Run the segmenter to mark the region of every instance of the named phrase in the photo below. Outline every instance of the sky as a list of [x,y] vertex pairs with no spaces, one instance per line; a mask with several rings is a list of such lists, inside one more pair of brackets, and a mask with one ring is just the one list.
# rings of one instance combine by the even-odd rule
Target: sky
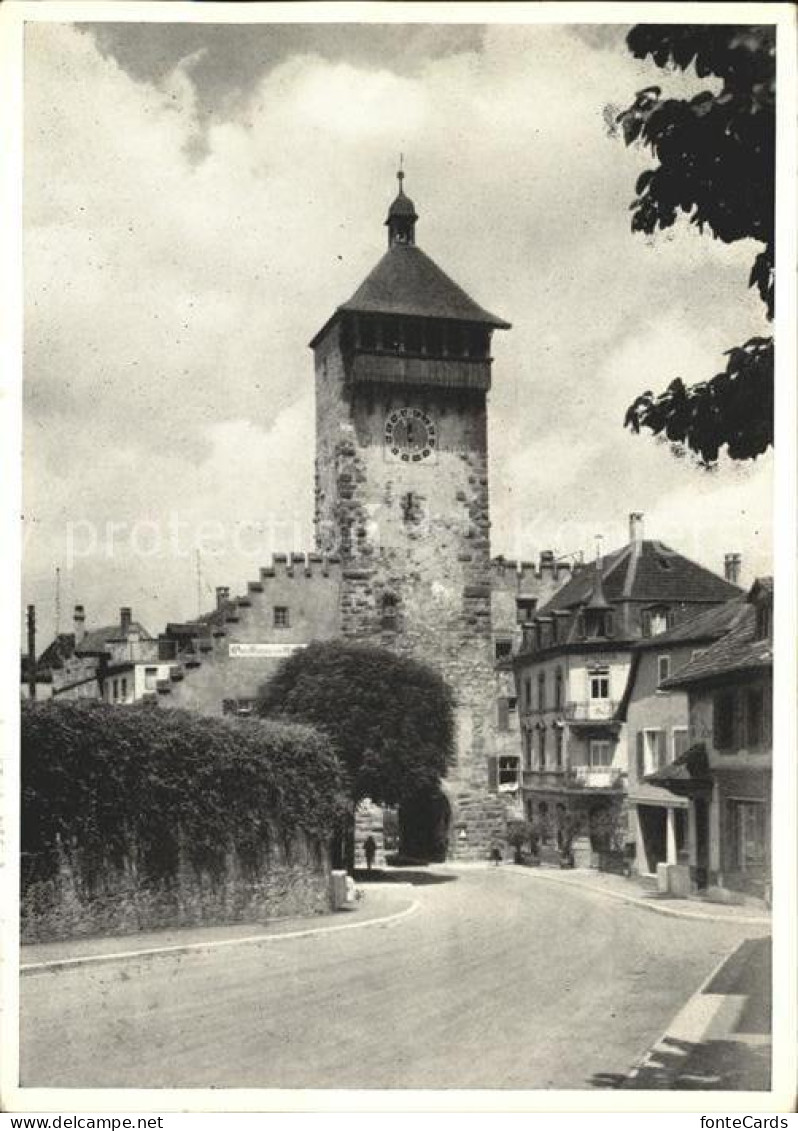
[[36,603],[42,647],[56,626],[56,569],[60,570],[60,629],[70,631],[72,604],[85,604],[89,626],[112,622],[126,604],[151,632],[212,605],[216,584],[241,593],[275,551],[312,549],[314,393],[310,338],[349,297],[385,250],[384,216],[395,192],[398,155],[404,153],[405,188],[418,210],[417,243],[479,303],[512,323],[510,332],[495,334],[489,433],[493,554],[535,559],[543,549],[592,555],[598,533],[606,550],[626,543],[629,511],[645,513],[646,533],[721,572],[725,551],[742,553],[744,582],[770,570],[772,457],[705,471],[645,434],[636,437],[623,427],[624,410],[639,392],[663,389],[676,375],[693,384],[724,368],[723,351],[767,330],[762,304],[747,285],[755,244],[724,245],[684,224],[651,238],[631,234],[629,209],[636,177],[651,159],[614,136],[611,117],[652,81],[677,95],[711,84],[630,58],[621,26],[73,24],[28,23],[25,44],[25,274],[23,603]]

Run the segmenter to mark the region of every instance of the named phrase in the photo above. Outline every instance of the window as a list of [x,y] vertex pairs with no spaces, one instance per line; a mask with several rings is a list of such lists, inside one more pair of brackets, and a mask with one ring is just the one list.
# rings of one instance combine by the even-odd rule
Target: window
[[397,619],[397,610],[398,604],[396,596],[391,593],[383,593],[381,600],[381,625],[384,630],[392,631],[396,629]]
[[532,709],[532,681],[531,677],[526,677],[524,680],[524,704],[527,709]]
[[512,640],[508,639],[497,639],[495,642],[495,657],[497,661],[511,657],[512,653]]
[[767,864],[767,839],[765,806],[761,801],[741,800],[729,800],[727,807],[728,843],[731,867],[743,871],[759,869]]
[[644,749],[644,774],[649,774],[664,766],[667,761],[666,732],[658,729],[645,729],[643,733]]
[[724,691],[716,694],[713,703],[713,734],[714,746],[719,750],[732,750],[735,740],[735,696],[733,692]]
[[609,671],[606,669],[600,669],[590,673],[590,696],[591,700],[609,700]]
[[275,628],[288,628],[290,624],[289,615],[289,608],[284,606],[275,606],[273,610],[273,622]]
[[589,745],[589,764],[591,768],[599,768],[608,767],[612,764],[611,746],[610,742],[606,740],[598,740],[592,739]]
[[499,788],[517,786],[519,782],[519,759],[515,756],[501,756],[498,761],[498,782]]
[[541,672],[538,676],[538,710],[543,712],[546,708],[546,688],[545,673]]
[[118,701],[119,693],[119,684],[117,679],[112,680],[112,697],[114,702]]
[[145,690],[156,690],[157,684],[157,667],[146,667],[144,671],[144,684]]
[[546,731],[544,727],[541,727],[538,732],[538,764],[540,769],[544,771],[546,764]]
[[657,607],[645,610],[641,614],[641,627],[643,636],[648,637],[652,637],[660,634],[666,631],[669,626],[669,610],[665,607]]
[[557,669],[555,673],[555,699],[554,703],[555,709],[561,709],[563,705],[563,675],[561,669]]
[[562,769],[563,765],[563,756],[564,732],[562,727],[555,727],[555,768],[558,770]]
[[516,613],[517,623],[521,624],[526,623],[531,621],[536,610],[537,602],[537,598],[524,598],[520,597],[516,599]]
[[122,701],[127,701],[127,680],[125,676],[121,680],[121,693],[120,691]]
[[658,684],[660,685],[669,678],[671,669],[671,659],[670,655],[659,655],[657,662],[657,666]]
[[507,697],[507,702],[508,710],[511,714],[517,711],[517,697],[513,696]]
[[532,769],[532,734],[528,729],[523,732],[524,763],[524,767],[527,771]]
[[675,727],[673,730],[673,756],[674,760],[683,755],[689,747],[689,732],[687,727]]
[[750,747],[761,747],[764,739],[764,694],[762,688],[754,688],[746,691],[745,697],[746,745]]

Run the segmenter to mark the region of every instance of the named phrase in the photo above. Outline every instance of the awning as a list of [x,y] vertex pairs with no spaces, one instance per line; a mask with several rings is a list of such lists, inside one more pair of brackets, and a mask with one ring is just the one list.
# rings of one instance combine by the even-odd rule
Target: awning
[[689,795],[711,789],[713,782],[705,745],[701,742],[695,744],[672,762],[645,777],[645,783],[655,786],[662,786],[675,793]]
[[672,808],[687,809],[690,803],[688,797],[676,794],[664,788],[643,782],[639,784],[629,791],[628,797],[630,802],[635,805],[643,805]]

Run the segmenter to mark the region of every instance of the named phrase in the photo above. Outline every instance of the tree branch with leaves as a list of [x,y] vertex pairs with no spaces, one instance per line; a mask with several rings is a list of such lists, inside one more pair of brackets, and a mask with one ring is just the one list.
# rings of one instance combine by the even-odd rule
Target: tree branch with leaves
[[[682,214],[703,233],[707,229],[726,244],[750,238],[762,245],[752,264],[748,285],[756,288],[772,320],[774,307],[775,43],[773,26],[682,25],[635,25],[626,41],[635,58],[651,58],[659,68],[686,70],[692,66],[699,77],[713,76],[720,81],[720,91],[702,91],[690,99],[665,98],[659,85],[639,91],[633,104],[617,117],[626,144],[649,148],[658,162],[639,176],[632,205],[632,231],[649,234],[671,227]],[[773,338],[753,337],[726,352],[726,367],[708,380],[688,386],[677,376],[663,393],[644,392],[627,410],[624,424],[635,432],[645,428],[671,442],[679,452],[694,452],[705,465],[715,464],[724,446],[732,459],[747,460],[762,454],[773,444]]]

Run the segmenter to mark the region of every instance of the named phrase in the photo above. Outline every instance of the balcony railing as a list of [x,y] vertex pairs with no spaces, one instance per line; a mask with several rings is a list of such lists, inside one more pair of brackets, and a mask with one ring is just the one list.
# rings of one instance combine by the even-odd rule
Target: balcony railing
[[583,702],[569,702],[565,705],[564,716],[569,722],[591,722],[612,721],[619,705],[617,701],[605,699],[594,699]]
[[564,785],[565,769],[546,768],[542,770],[538,769],[524,770],[522,781],[523,786],[527,788],[534,788],[542,786],[555,787],[561,787]]
[[609,788],[619,783],[622,775],[617,767],[593,767],[581,765],[570,768],[570,773],[576,781],[588,788]]

